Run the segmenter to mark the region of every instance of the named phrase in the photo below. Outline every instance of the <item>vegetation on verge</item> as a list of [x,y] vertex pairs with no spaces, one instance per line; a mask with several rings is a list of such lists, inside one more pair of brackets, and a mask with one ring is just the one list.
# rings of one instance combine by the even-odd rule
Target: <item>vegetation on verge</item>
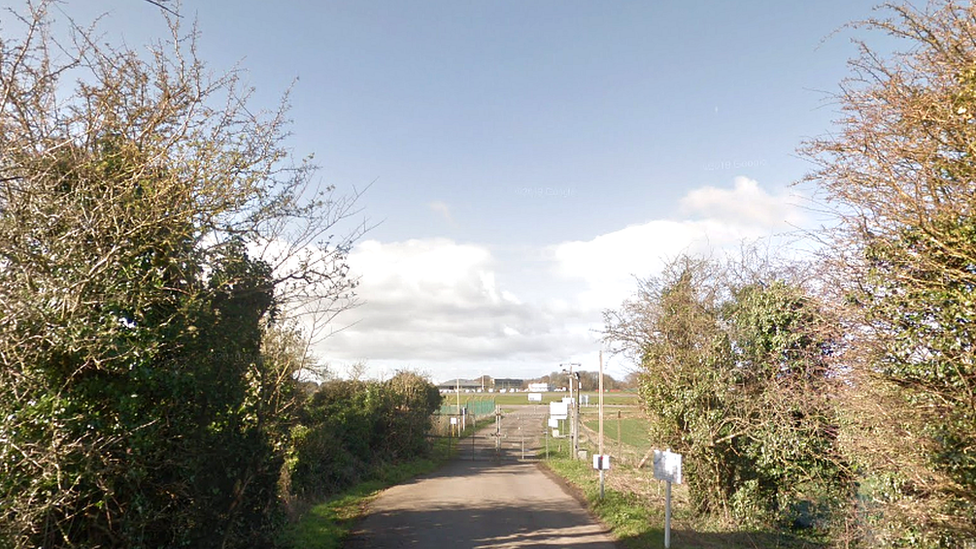
[[833,235],[830,288],[839,289],[837,300],[845,305],[846,332],[855,338],[853,349],[845,353],[844,450],[857,467],[861,499],[849,516],[860,541],[881,546],[944,547],[976,546],[976,311],[976,167],[973,146],[976,141],[976,5],[939,0],[917,10],[909,5],[887,5],[886,16],[865,22],[861,26],[899,39],[901,51],[885,57],[865,47],[837,98],[843,112],[838,133],[810,142],[804,152],[818,167],[809,177],[838,208],[842,224]]
[[[280,543],[283,547],[299,549],[328,549],[342,547],[356,521],[362,517],[370,500],[384,489],[423,474],[431,472],[448,460],[454,457],[459,449],[459,444],[451,439],[438,438],[430,445],[428,457],[421,457],[394,464],[383,462],[365,474],[361,482],[334,492],[323,502],[307,506],[300,515],[283,532]],[[477,430],[478,426],[470,425],[461,433],[461,437],[469,436]]]
[[68,23],[72,36],[54,37],[53,2],[39,1],[6,18],[0,45],[0,387],[0,547],[271,547],[289,515],[304,500],[333,492],[377,465],[415,458],[426,451],[424,435],[440,396],[429,382],[411,374],[399,374],[383,384],[323,385],[306,401],[298,377],[310,367],[307,326],[313,329],[356,302],[345,258],[362,227],[343,233],[339,224],[353,212],[355,199],[313,189],[314,166],[288,153],[284,111],[254,116],[236,73],[213,76],[195,56],[195,36],[183,34],[175,17],[170,42],[151,45],[146,55],[106,44],[90,30]]
[[414,460],[428,455],[429,448],[426,436],[431,424],[431,416],[439,407],[441,398],[436,388],[420,375],[401,371],[388,381],[332,381],[321,384],[308,398],[297,414],[297,422],[292,431],[285,472],[291,495],[302,501],[317,501],[331,496],[355,484],[389,470],[393,465]]
[[842,110],[838,132],[808,142],[801,152],[817,166],[808,177],[834,206],[840,226],[822,235],[828,246],[821,262],[800,268],[773,268],[750,257],[724,265],[702,257],[677,257],[659,277],[640,281],[636,297],[606,315],[606,338],[640,365],[642,402],[650,418],[652,439],[684,453],[690,496],[698,514],[767,527],[822,529],[836,546],[949,548],[976,545],[976,303],[976,223],[973,146],[976,134],[976,6],[944,0],[916,8],[908,4],[885,4],[879,17],[852,25],[900,39],[905,49],[884,56],[862,43],[862,55],[850,63],[853,71],[836,98]]
[[641,402],[650,420],[650,439],[685,455],[685,477],[696,512],[721,516],[727,521],[759,527],[792,526],[811,505],[825,513],[846,500],[846,467],[838,451],[827,359],[836,343],[835,331],[818,301],[796,284],[786,281],[787,273],[765,272],[757,266],[748,277],[734,276],[715,262],[683,256],[668,266],[661,278],[642,282],[638,295],[620,310],[606,313],[608,338],[640,361]]
[[327,501],[312,506],[284,530],[280,543],[284,547],[299,549],[337,549],[343,546],[353,524],[361,518],[369,501],[385,488],[401,483],[413,477],[433,471],[441,463],[427,458],[422,458],[397,465],[383,467],[374,472],[375,478],[361,482],[344,490]]
[[[623,545],[631,549],[663,549],[665,513],[664,499],[659,490],[641,491],[638,486],[646,486],[650,471],[617,466],[607,473],[608,477],[626,477],[615,483],[617,488],[605,487],[604,498],[600,498],[598,475],[588,462],[569,459],[568,452],[551,452],[545,466],[568,482],[592,513],[602,522]],[[689,505],[688,493],[686,485],[675,485],[672,509],[672,547],[703,549],[751,549],[757,547],[788,549],[821,549],[827,544],[816,536],[799,536],[773,529],[767,529],[728,524],[696,513]]]

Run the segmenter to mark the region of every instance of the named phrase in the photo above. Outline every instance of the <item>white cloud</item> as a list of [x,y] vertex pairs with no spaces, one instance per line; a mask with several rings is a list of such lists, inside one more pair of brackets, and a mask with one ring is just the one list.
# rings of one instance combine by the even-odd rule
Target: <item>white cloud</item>
[[347,315],[346,322],[359,321],[325,340],[320,353],[336,360],[400,361],[402,365],[423,362],[426,369],[440,363],[526,360],[549,356],[553,349],[566,346],[568,337],[562,330],[559,319],[538,305],[524,303],[509,290],[500,289],[496,280],[495,261],[487,247],[439,238],[388,243],[372,240],[361,243],[350,253],[349,262],[355,274],[362,274],[358,291],[365,303]]
[[[540,250],[528,250],[503,265],[486,245],[463,243],[444,238],[383,242],[368,240],[357,245],[348,259],[354,274],[361,275],[360,295],[366,303],[340,319],[356,324],[326,340],[319,351],[324,359],[348,363],[366,359],[374,374],[402,367],[420,368],[439,380],[457,375],[471,376],[486,372],[498,377],[543,375],[563,361],[594,358],[603,309],[616,307],[635,290],[634,278],[658,274],[664,262],[682,253],[711,253],[739,246],[741,242],[791,230],[791,225],[804,221],[794,196],[768,193],[753,180],[736,177],[731,188],[704,187],[690,192],[680,202],[680,219],[655,219],[585,240],[559,243]],[[522,293],[503,283],[513,273],[524,273],[533,282],[513,281],[520,288],[534,288]],[[547,258],[539,269],[538,257]]]
[[797,206],[800,196],[788,193],[772,195],[761,189],[757,181],[743,176],[734,177],[734,186],[731,190],[709,186],[691,191],[680,200],[680,210],[682,214],[734,225],[773,228],[783,225],[800,225],[804,220]]
[[634,277],[646,277],[659,273],[664,263],[683,253],[706,254],[718,252],[739,246],[744,241],[750,241],[788,231],[803,223],[803,216],[797,205],[799,197],[795,195],[773,195],[760,188],[756,181],[743,177],[735,177],[733,189],[706,187],[690,191],[680,202],[680,213],[692,219],[672,220],[653,220],[599,236],[587,241],[571,241],[558,244],[551,248],[556,273],[564,277],[580,279],[588,286],[577,297],[579,306],[587,310],[599,310],[615,307],[634,290]]

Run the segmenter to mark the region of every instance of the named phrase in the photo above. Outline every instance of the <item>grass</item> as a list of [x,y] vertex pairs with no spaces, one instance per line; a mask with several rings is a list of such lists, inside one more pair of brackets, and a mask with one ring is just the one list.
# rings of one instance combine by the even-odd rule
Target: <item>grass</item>
[[[604,434],[608,442],[616,443],[620,442],[635,448],[644,449],[650,447],[651,443],[647,419],[636,417],[618,419],[614,417],[605,417],[604,424]],[[596,418],[591,419],[584,416],[583,420],[586,426],[594,431],[598,430],[600,421]]]
[[[589,463],[569,459],[568,453],[551,454],[545,465],[572,486],[594,515],[610,529],[623,545],[631,549],[663,549],[665,508],[663,497],[655,493],[637,493],[639,491],[606,489],[604,499],[599,498],[599,476]],[[687,503],[687,487],[682,485],[673,486],[671,547],[678,549],[754,549],[758,547],[780,549],[824,549],[824,544],[796,537],[784,532],[739,529],[711,518],[694,516]],[[641,476],[649,476],[650,472],[618,469],[609,471],[606,475],[628,475],[632,478],[622,484],[630,486],[641,485],[635,479]]]
[[442,461],[423,458],[397,465],[392,465],[383,469],[379,477],[359,484],[332,499],[314,506],[310,509],[295,523],[286,528],[279,545],[286,548],[319,549],[336,549],[341,548],[352,527],[364,514],[368,503],[383,490],[417,476],[435,470]]
[[663,546],[663,529],[653,525],[663,525],[663,511],[649,506],[636,494],[605,490],[604,500],[599,500],[599,486],[597,474],[588,463],[577,460],[570,460],[566,454],[546,461],[546,466],[578,490],[594,514],[611,529],[616,537],[622,540],[643,538],[660,531]]

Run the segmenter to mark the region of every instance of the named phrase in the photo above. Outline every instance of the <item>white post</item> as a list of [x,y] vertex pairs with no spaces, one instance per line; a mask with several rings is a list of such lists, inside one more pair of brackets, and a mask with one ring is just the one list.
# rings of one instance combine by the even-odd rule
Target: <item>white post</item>
[[671,512],[671,481],[666,481],[666,499],[665,532],[664,545],[665,549],[669,549],[670,547]]
[[[599,355],[599,378],[598,382],[599,388],[599,453],[601,460],[604,453],[604,388],[603,361],[602,348]],[[600,473],[600,499],[604,499],[605,471],[601,466]]]
[[570,364],[569,384],[571,401],[570,402],[570,427],[571,449],[571,459],[575,460],[579,458],[576,452],[575,425],[575,416],[576,412],[575,405],[575,401],[573,397],[573,379],[572,364]]
[[[581,387],[578,380],[574,399],[573,384],[574,373],[573,366],[581,366],[581,363],[561,363],[560,367],[569,365],[569,376],[570,404],[573,410],[569,413],[571,446],[571,459],[575,460],[579,458],[578,448],[579,440],[579,413],[578,404],[581,391]],[[563,372],[567,371],[564,368]]]

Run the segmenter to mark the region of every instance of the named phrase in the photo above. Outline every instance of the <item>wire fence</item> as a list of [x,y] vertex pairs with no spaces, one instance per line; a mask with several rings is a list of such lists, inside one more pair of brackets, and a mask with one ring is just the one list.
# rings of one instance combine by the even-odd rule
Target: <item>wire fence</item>
[[[460,406],[447,404],[441,406],[439,410],[432,418],[431,434],[437,436],[452,436],[457,434],[459,429],[474,425],[482,420],[495,415],[496,405],[494,398],[476,398],[468,401]],[[451,424],[451,418],[457,418],[455,424]]]

